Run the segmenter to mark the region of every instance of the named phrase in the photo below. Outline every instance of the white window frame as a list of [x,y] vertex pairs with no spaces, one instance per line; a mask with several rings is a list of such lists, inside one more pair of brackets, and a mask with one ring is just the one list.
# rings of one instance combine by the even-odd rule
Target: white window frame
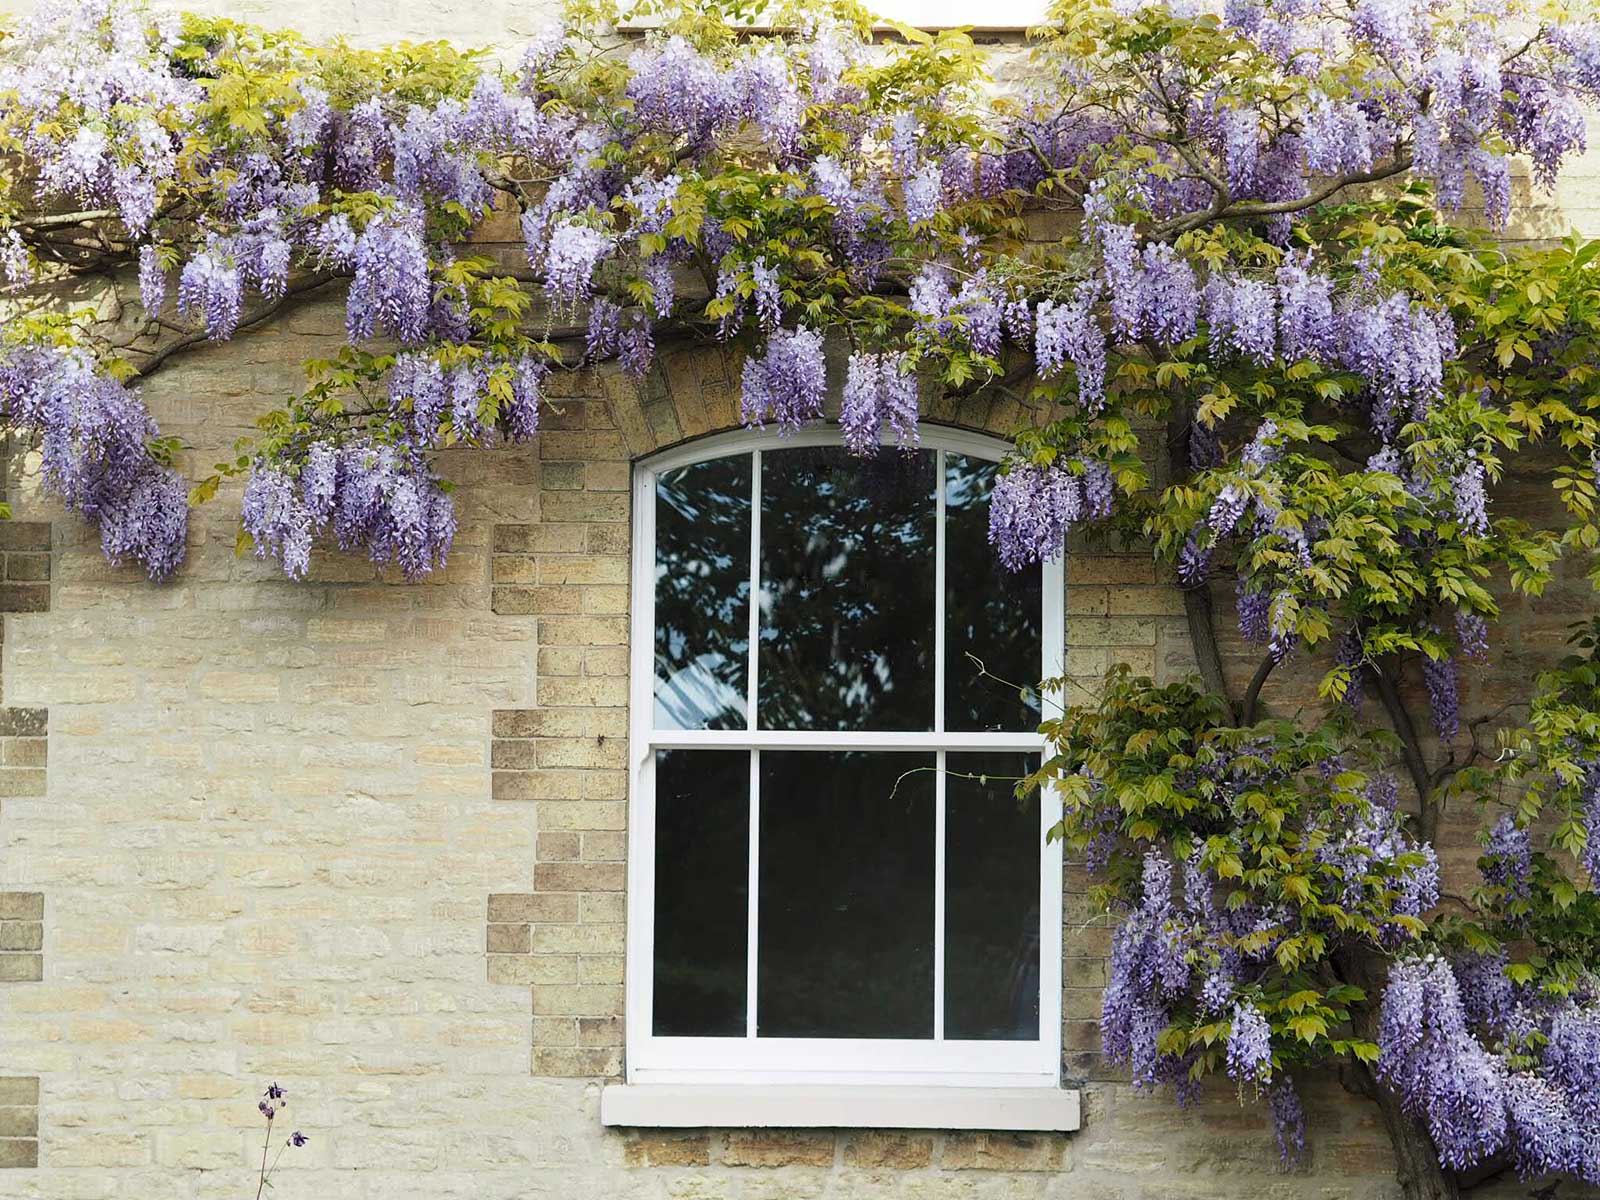
[[[625,1007],[626,1077],[629,1085],[707,1085],[707,1092],[730,1085],[953,1086],[994,1089],[1058,1087],[1061,1055],[1062,847],[1043,835],[1061,816],[1058,797],[1040,794],[1040,1038],[1031,1042],[945,1040],[942,1036],[943,985],[945,756],[947,751],[1044,752],[1044,739],[1036,733],[943,732],[943,705],[937,705],[935,730],[927,733],[654,729],[655,490],[658,474],[709,459],[750,452],[755,473],[763,450],[839,445],[838,427],[826,426],[780,438],[773,432],[743,431],[697,440],[636,463],[633,483],[627,962]],[[652,1032],[655,842],[654,752],[682,748],[751,749],[754,776],[762,749],[918,750],[937,753],[934,1038],[930,1040],[755,1038],[758,801],[752,779],[751,869],[746,1035],[742,1037],[658,1037]],[[1064,570],[1061,558],[1044,566],[1041,680],[1061,677],[1064,663]],[[999,461],[1006,443],[966,431],[923,425],[923,448]],[[752,577],[747,711],[755,712],[760,526],[759,497],[751,496]],[[939,587],[935,604],[935,685],[944,695],[944,587]],[[944,577],[944,473],[942,452],[937,459],[937,577]],[[1042,700],[1049,711],[1060,699],[1047,694]]]

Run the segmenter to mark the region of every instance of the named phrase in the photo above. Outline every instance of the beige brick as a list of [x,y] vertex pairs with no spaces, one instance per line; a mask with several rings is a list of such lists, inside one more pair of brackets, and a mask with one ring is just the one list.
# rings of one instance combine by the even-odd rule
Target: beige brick
[[491,744],[491,766],[496,769],[511,770],[533,769],[539,765],[538,744],[531,740],[516,740],[496,739]]
[[792,1131],[763,1129],[729,1131],[721,1161],[731,1166],[774,1167],[800,1166],[828,1167],[833,1165],[835,1149],[834,1135],[828,1132]]
[[538,582],[547,585],[627,584],[629,568],[629,561],[621,556],[563,556],[538,559]]
[[621,676],[541,679],[538,684],[538,697],[542,704],[558,707],[591,705],[599,707],[620,707],[626,703],[628,696],[628,680]]
[[540,487],[556,490],[580,490],[584,485],[584,464],[578,461],[572,462],[560,462],[546,461],[541,466]]
[[587,465],[584,483],[585,488],[591,491],[626,491],[630,487],[632,475],[631,465],[626,462],[614,462],[590,461]]
[[585,923],[618,923],[626,920],[626,896],[615,893],[589,893],[580,897],[580,919]]
[[41,796],[45,794],[47,785],[47,772],[41,769],[13,768],[0,769],[0,798],[13,797],[17,798]]
[[217,671],[202,676],[199,687],[200,695],[207,700],[228,703],[260,703],[278,701],[281,697],[281,679],[277,674],[265,672]]
[[43,960],[40,954],[14,953],[0,953],[0,983],[38,982],[43,980]]
[[583,612],[587,614],[601,615],[624,614],[629,611],[629,592],[626,586],[586,586],[583,590]]
[[621,830],[626,828],[626,803],[609,801],[551,801],[541,803],[539,809],[540,828],[547,830],[561,829],[590,830]]
[[625,980],[625,958],[624,954],[608,955],[584,954],[578,960],[577,982],[585,984],[622,984]]
[[710,1137],[705,1131],[643,1131],[624,1144],[625,1164],[630,1167],[704,1167],[710,1164]]
[[559,646],[540,648],[537,658],[537,677],[542,680],[552,676],[577,676],[583,674],[583,662],[586,651],[582,647],[572,646]]
[[620,432],[601,430],[573,430],[542,430],[539,440],[541,457],[544,461],[544,470],[548,470],[553,464],[551,460],[572,460],[575,464],[602,459],[626,460],[629,456],[623,437]]
[[35,1168],[39,1161],[37,1140],[24,1139],[0,1138],[0,1168]]
[[506,585],[493,587],[492,606],[494,613],[505,615],[533,615],[538,616],[568,614],[578,614],[583,611],[581,590],[573,588]]
[[536,853],[538,862],[553,862],[576,861],[581,857],[581,844],[580,835],[574,832],[544,832],[538,836]]
[[585,953],[604,954],[621,953],[625,947],[625,927],[621,925],[582,924],[568,925],[535,925],[532,937],[532,951],[536,954],[550,954]]
[[9,767],[45,767],[48,756],[48,741],[43,738],[16,738],[0,741],[0,761]]
[[38,1136],[38,1112],[36,1107],[0,1107],[0,1139],[11,1138],[32,1138]]
[[1082,617],[1069,622],[1067,636],[1068,646],[1124,646],[1155,645],[1156,629],[1155,622],[1149,619],[1126,617]]
[[1183,594],[1175,587],[1167,586],[1151,586],[1147,587],[1121,587],[1109,589],[1109,613],[1114,616],[1181,615],[1184,611]]
[[486,947],[489,954],[527,954],[530,948],[530,926],[526,924],[488,924],[487,929]]
[[618,738],[573,738],[569,739],[545,739],[538,743],[538,765],[545,768],[620,768],[626,766],[627,748],[625,740]]
[[541,508],[546,520],[558,521],[611,522],[625,522],[629,515],[629,493],[591,492],[549,492],[541,495]]
[[494,714],[493,735],[500,738],[626,736],[627,721],[624,709],[566,709],[499,710]]
[[1151,557],[1111,556],[1098,556],[1080,553],[1067,556],[1067,583],[1069,589],[1082,584],[1146,584],[1155,582],[1155,564]]
[[577,1046],[579,1020],[568,1017],[534,1017],[533,1022],[532,1042],[534,1046],[549,1047]]
[[563,799],[579,795],[582,785],[580,772],[555,770],[536,770],[532,771],[493,771],[491,789],[492,797],[497,800],[532,800]]
[[41,892],[0,892],[0,920],[42,920],[44,913],[44,897]]
[[587,646],[626,645],[628,632],[626,620],[612,617],[572,617],[554,616],[539,621],[539,634],[542,645],[566,645]]
[[5,921],[0,923],[0,951],[36,951],[42,948],[43,929],[42,924],[35,922],[25,922]]
[[[549,985],[534,987],[532,1004],[534,1016],[610,1016],[622,1012],[623,992],[621,987],[597,985]],[[537,962],[540,956],[532,956],[528,961]]]
[[976,1133],[953,1133],[946,1136],[941,1161],[945,1169],[969,1169],[1023,1171],[1047,1171],[1059,1169],[1063,1159],[1065,1140],[1061,1135],[980,1132]]
[[40,1080],[36,1077],[0,1076],[0,1106],[36,1106],[40,1098]]
[[624,1026],[621,1016],[579,1018],[577,1023],[579,1044],[588,1047],[619,1047],[623,1045]]
[[537,561],[533,557],[521,555],[497,555],[492,558],[492,581],[497,584],[533,584],[538,582],[538,574]]
[[538,891],[557,892],[620,891],[624,888],[625,871],[621,864],[599,863],[540,863],[534,869],[535,886]]
[[579,915],[579,898],[571,895],[537,894],[497,894],[489,896],[488,919],[490,923],[575,922]]
[[[628,675],[630,668],[629,655],[627,646],[591,648],[583,653],[583,673],[590,676],[601,675]],[[601,589],[586,589],[586,596],[591,595]]]
[[625,862],[627,851],[627,841],[626,834],[621,832],[587,832],[582,835],[581,857],[584,861],[595,862]]
[[532,1073],[537,1076],[577,1078],[608,1078],[620,1075],[622,1070],[621,1051],[617,1049],[583,1048],[552,1048],[534,1047],[532,1054]]
[[872,1169],[915,1169],[930,1166],[933,1150],[933,1139],[929,1135],[895,1131],[862,1133],[851,1136],[844,1147],[844,1163],[848,1166]]
[[587,528],[585,548],[590,554],[618,554],[625,555],[630,552],[629,529],[625,524],[608,524],[589,524]]
[[581,524],[565,524],[542,522],[534,525],[496,525],[494,532],[494,547],[495,553],[538,554],[580,553],[586,549],[586,528]]

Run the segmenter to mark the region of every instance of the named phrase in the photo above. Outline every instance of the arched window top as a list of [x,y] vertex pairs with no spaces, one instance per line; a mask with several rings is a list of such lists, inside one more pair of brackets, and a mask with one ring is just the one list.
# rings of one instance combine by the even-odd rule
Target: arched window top
[[632,743],[634,823],[630,855],[629,1080],[740,1080],[1005,1083],[1053,1083],[1059,1063],[1059,851],[1042,836],[1054,819],[1038,797],[1018,803],[1008,782],[1033,769],[1040,751],[1038,680],[1061,674],[1062,584],[1059,564],[1006,573],[987,544],[987,500],[1006,443],[966,431],[924,426],[921,447],[858,458],[846,453],[834,428],[712,436],[653,456],[636,465]]

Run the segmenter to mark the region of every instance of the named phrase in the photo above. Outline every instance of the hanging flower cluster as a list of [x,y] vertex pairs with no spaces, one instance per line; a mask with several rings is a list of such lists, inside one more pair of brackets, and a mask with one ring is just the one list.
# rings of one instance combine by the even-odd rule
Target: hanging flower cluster
[[183,558],[188,520],[187,488],[183,479],[152,452],[156,428],[138,393],[103,372],[87,349],[64,343],[65,331],[58,325],[18,324],[0,346],[0,420],[38,443],[44,485],[67,505],[98,525],[105,555],[114,562],[129,558],[143,566],[154,580],[166,579]]

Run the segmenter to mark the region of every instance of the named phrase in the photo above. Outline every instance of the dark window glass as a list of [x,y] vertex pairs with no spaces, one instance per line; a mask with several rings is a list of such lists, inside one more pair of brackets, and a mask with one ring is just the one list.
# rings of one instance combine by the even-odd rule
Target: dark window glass
[[952,753],[946,756],[945,963],[945,1038],[955,1040],[1036,1040],[1039,1035],[1040,968],[1039,905],[1042,839],[1038,792],[1020,800],[1014,795],[1014,780],[1033,771],[1037,761],[1022,754]]
[[758,712],[760,728],[782,730],[931,730],[934,671],[935,502],[932,453],[885,453],[864,461],[835,447],[773,451],[763,454],[761,489],[761,615]]
[[768,1037],[927,1038],[932,1037],[934,901],[934,774],[931,753],[761,752],[757,1034]]
[[[952,731],[1031,730],[1040,723],[1037,689],[1041,671],[1042,568],[1036,563],[1015,574],[1002,567],[987,540],[989,497],[997,471],[996,464],[947,451],[945,476],[946,498],[946,728]],[[984,663],[981,673],[973,658]]]
[[656,485],[655,632],[655,726],[672,729],[746,729],[746,707],[749,618],[751,456],[742,455],[715,459],[659,474]]
[[658,1036],[743,1036],[746,1032],[750,756],[748,751],[674,751],[656,753],[655,899],[653,1029]]

